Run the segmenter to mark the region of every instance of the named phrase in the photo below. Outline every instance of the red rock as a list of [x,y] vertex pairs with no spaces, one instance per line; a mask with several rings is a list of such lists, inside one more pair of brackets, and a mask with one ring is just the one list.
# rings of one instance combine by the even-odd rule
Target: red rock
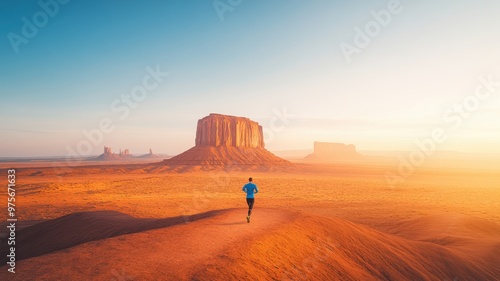
[[256,122],[244,117],[239,117],[217,114],[211,114],[208,116],[203,118],[198,121],[195,143],[196,146],[202,145],[219,146],[250,147],[254,148],[259,147],[264,147],[263,134],[262,127]]
[[111,148],[106,146],[104,146],[104,152],[96,158],[93,160],[102,160],[106,161],[111,160],[121,160],[127,158],[133,158],[132,154],[131,156],[128,149],[123,149],[125,150],[120,149],[118,154],[112,152]]
[[98,160],[105,160],[103,161],[112,160],[117,160],[121,159],[121,156],[115,153],[113,153],[110,147],[104,146],[104,149],[103,154],[102,154],[95,159]]
[[213,166],[238,165],[292,165],[289,161],[279,158],[264,148],[263,130],[261,126],[256,122],[244,117],[238,117],[219,114],[211,114],[198,121],[195,143],[194,147],[170,159],[164,160],[164,163],[171,165],[190,165]]

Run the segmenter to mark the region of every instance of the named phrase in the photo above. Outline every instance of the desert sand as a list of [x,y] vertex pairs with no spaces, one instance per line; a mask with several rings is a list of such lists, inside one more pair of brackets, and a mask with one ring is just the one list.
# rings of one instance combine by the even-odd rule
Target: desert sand
[[[6,266],[0,267],[0,279],[5,280],[500,280],[500,174],[487,170],[421,169],[396,187],[389,188],[382,175],[391,167],[380,165],[334,164],[296,164],[275,168],[254,166],[236,169],[228,167],[217,170],[194,166],[167,166],[162,162],[149,164],[118,164],[55,168],[17,168],[18,191],[17,196],[19,224],[17,234],[18,260],[15,274],[7,273]],[[241,188],[250,175],[259,187],[251,223],[246,223],[246,203]],[[3,223],[2,233],[7,232]]]

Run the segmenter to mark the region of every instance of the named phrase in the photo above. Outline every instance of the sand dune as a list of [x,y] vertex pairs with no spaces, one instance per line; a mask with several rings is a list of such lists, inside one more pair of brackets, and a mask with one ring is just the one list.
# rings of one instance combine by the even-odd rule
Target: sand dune
[[[398,188],[388,188],[381,176],[388,168],[383,166],[335,164],[321,165],[295,164],[278,168],[264,166],[250,172],[227,172],[228,166],[207,171],[199,165],[168,166],[163,163],[100,166],[19,168],[16,173],[22,181],[17,190],[22,206],[19,211],[16,275],[8,274],[5,266],[0,268],[0,280],[314,280],[498,280],[500,259],[500,219],[498,183],[498,173],[471,171],[447,171],[420,170],[418,176],[410,177]],[[255,178],[261,190],[252,223],[246,224],[243,195],[240,188],[250,175]],[[5,237],[6,228],[0,222],[0,233]],[[184,214],[194,215],[186,225]],[[278,169],[269,174],[265,169]],[[244,168],[256,169],[254,164]]]
[[[383,233],[370,228],[341,219],[315,216],[278,209],[256,209],[249,225],[244,221],[245,209],[228,209],[203,213],[189,217],[187,224],[184,217],[161,219],[140,219],[118,212],[108,211],[77,213],[40,223],[19,231],[19,244],[24,246],[24,258],[33,257],[18,262],[19,272],[8,276],[10,280],[30,280],[36,276],[38,280],[273,280],[497,280],[500,270],[496,267],[484,263],[478,258],[466,259],[454,250],[432,242],[415,241]],[[485,233],[495,235],[496,225],[473,224],[473,232],[479,228]],[[1,269],[0,278],[7,281],[6,270]]]
[[[115,211],[106,211],[80,212],[67,215],[59,218],[38,223],[32,226],[19,230],[16,235],[16,243],[21,246],[16,253],[16,260],[21,260],[46,254],[52,252],[72,247],[84,243],[116,236],[150,230],[198,220],[219,214],[224,211],[221,210],[217,211],[211,211],[190,216],[180,216],[171,218],[159,219],[140,219]],[[7,257],[1,256],[0,261],[3,265],[7,261]],[[2,243],[3,248],[3,252],[7,252],[6,243]]]
[[390,231],[406,238],[414,240],[428,241],[445,245],[451,245],[446,243],[440,243],[442,237],[450,236],[463,237],[467,237],[472,239],[489,238],[500,238],[500,226],[488,220],[461,215],[435,215],[404,221],[402,222],[396,227]]
[[461,215],[434,215],[401,222],[398,226],[388,230],[388,232],[407,239],[430,242],[444,246],[461,256],[468,259],[472,257],[477,261],[489,266],[497,266],[500,262],[500,225],[484,219],[477,218]]

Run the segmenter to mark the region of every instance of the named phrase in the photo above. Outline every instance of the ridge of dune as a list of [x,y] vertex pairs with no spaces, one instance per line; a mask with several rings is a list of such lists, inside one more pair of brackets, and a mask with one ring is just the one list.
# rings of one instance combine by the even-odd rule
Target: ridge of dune
[[[246,210],[224,209],[207,213],[217,212],[217,216],[207,216],[203,219],[194,220],[165,227],[99,240],[92,241],[59,251],[17,262],[21,269],[14,276],[9,275],[9,280],[30,280],[30,276],[37,276],[37,280],[53,280],[55,276],[60,280],[189,280],[195,269],[203,266],[207,261],[217,259],[229,246],[239,244],[247,237],[267,232],[287,221],[293,219],[296,214],[292,212],[264,209],[255,212],[252,217],[256,219],[250,225],[245,221]],[[0,280],[7,278],[6,271],[0,269]],[[125,222],[125,227],[134,227]],[[273,214],[268,217],[269,211]]]
[[[194,215],[159,219],[147,218],[136,218],[120,212],[107,210],[105,211],[96,211],[72,213],[58,218],[41,222],[20,230],[16,234],[16,243],[23,246],[18,248],[16,255],[17,261],[39,256],[85,243],[117,236],[150,230],[198,220],[203,218],[207,218],[224,212],[224,210],[211,211]],[[1,256],[0,261],[3,265],[7,260],[6,256]],[[6,243],[1,243],[6,253]]]
[[[337,218],[326,218],[311,216],[300,216],[292,223],[262,237],[254,237],[246,249],[232,249],[223,260],[215,261],[197,272],[194,279],[199,280],[212,280],[220,278],[227,280],[238,280],[243,276],[249,280],[258,280],[261,275],[273,280],[498,280],[500,270],[494,265],[500,263],[500,257],[493,258],[496,250],[491,253],[492,263],[488,266],[481,260],[468,259],[442,246],[430,242],[413,241],[383,233],[370,228]],[[246,271],[249,267],[253,270]]]
[[473,258],[484,261],[483,263],[495,266],[500,262],[500,225],[484,219],[462,215],[448,215],[444,214],[422,217],[401,222],[396,226],[386,230],[388,233],[411,240],[429,242],[444,246],[448,249],[453,250],[456,254],[466,258]]
[[[30,280],[17,278],[39,276],[41,280],[51,279],[56,273],[59,278],[103,280],[111,280],[117,274],[132,278],[146,280],[319,280],[493,280],[500,275],[500,270],[493,266],[487,266],[479,260],[472,258],[466,259],[446,247],[429,242],[413,241],[383,233],[376,230],[341,219],[320,217],[276,209],[255,209],[250,225],[244,221],[245,209],[231,209],[223,211],[217,211],[186,224],[175,224],[167,227],[150,230],[145,229],[136,233],[81,244],[68,249],[20,261],[18,266],[24,269],[11,280]],[[128,215],[114,213],[107,226],[116,230],[116,224],[125,224],[129,230],[136,227]],[[106,225],[101,225],[101,231],[106,231]],[[5,274],[0,271],[0,278]]]
[[427,236],[435,235],[436,231],[441,230],[442,235],[449,235],[449,234],[479,238],[495,237],[500,238],[500,225],[485,219],[476,218],[463,215],[444,215],[437,215],[422,217],[401,222],[398,226],[388,230],[392,233],[397,233],[413,240],[425,240]]

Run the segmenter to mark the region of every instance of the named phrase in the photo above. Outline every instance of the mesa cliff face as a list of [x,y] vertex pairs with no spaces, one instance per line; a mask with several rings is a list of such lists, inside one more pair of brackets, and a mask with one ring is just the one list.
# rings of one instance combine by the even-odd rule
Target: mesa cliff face
[[198,121],[195,142],[195,146],[188,150],[170,159],[163,161],[167,164],[172,165],[192,165],[211,166],[234,165],[291,165],[291,163],[276,156],[264,148],[263,128],[258,123],[247,118],[217,114],[211,114],[199,120]]
[[195,143],[196,146],[206,145],[215,146],[252,147],[250,148],[264,147],[263,132],[262,127],[257,123],[247,118],[223,115],[219,114],[211,114],[208,116],[203,118],[198,121]]

